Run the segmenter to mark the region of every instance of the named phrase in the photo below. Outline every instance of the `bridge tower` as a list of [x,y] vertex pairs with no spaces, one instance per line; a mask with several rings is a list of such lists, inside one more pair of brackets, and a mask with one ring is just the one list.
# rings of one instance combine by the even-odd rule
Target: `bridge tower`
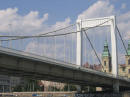
[[111,70],[112,72],[111,60],[111,56],[109,50],[107,41],[105,41],[104,45],[104,49],[102,55],[102,63],[103,67],[102,70],[103,72],[112,73]]
[[[80,33],[77,33],[77,49],[76,53],[77,51],[76,55],[77,53],[76,58],[76,64],[80,66],[82,65],[83,55],[83,47],[82,42],[83,38],[82,40],[83,36],[82,29],[85,28],[89,28],[99,26],[110,26],[111,36],[111,47],[112,55],[111,53],[112,57],[111,55],[112,59],[112,72],[113,76],[117,77],[118,75],[118,66],[117,55],[117,51],[116,36],[116,25],[115,16],[111,16],[109,17],[97,18],[89,19],[81,20],[77,20],[77,31]],[[113,83],[113,89],[115,92],[119,92],[119,81],[118,80],[114,82]]]

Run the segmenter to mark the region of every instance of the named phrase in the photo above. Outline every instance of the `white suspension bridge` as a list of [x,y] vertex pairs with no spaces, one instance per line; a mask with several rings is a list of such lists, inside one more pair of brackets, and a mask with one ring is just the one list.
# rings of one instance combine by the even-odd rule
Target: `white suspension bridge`
[[[123,40],[122,34],[117,26],[115,19],[115,16],[109,16],[111,17],[95,18],[94,19],[78,20],[76,23],[60,29],[44,33],[37,34],[33,35],[18,35],[18,33],[12,33],[14,32],[9,33],[1,32],[0,39],[1,44],[0,49],[0,73],[8,75],[28,77],[46,80],[61,82],[74,83],[74,84],[83,85],[97,86],[113,88],[113,90],[117,92],[121,89],[130,89],[130,79],[122,76],[118,73],[119,69],[118,68],[119,64],[122,64],[126,61],[122,59],[128,54],[125,40]],[[104,42],[106,41],[109,46],[108,48],[110,52],[112,70],[110,74],[110,72],[105,72],[104,64],[102,61],[102,55],[104,47]],[[88,67],[90,68],[85,68],[85,66]],[[123,56],[116,56],[121,55]]]

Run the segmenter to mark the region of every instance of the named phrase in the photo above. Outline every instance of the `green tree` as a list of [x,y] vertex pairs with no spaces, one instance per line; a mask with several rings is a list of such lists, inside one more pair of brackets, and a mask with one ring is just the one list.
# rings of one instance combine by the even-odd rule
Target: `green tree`
[[25,79],[25,82],[23,86],[22,85],[18,85],[13,88],[13,91],[19,92],[30,91],[30,92],[35,91],[43,91],[44,89],[44,87],[42,87],[38,84],[39,82],[39,80]]
[[77,89],[75,85],[70,84],[66,84],[64,87],[64,91],[77,91]]

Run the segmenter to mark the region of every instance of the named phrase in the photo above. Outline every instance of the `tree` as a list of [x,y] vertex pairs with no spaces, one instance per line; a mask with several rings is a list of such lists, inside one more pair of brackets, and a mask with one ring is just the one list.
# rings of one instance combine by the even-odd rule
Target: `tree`
[[35,91],[43,91],[44,89],[44,87],[39,85],[38,82],[39,84],[39,80],[26,79],[25,82],[27,82],[23,84],[25,85],[18,85],[13,88],[13,91],[19,92],[30,91],[30,92]]
[[77,91],[77,89],[75,85],[70,84],[66,84],[64,87],[64,91]]

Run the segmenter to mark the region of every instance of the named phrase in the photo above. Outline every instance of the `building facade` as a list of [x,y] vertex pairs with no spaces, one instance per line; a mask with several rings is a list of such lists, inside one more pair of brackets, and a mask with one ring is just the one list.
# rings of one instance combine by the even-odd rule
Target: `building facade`
[[10,77],[9,76],[1,75],[0,76],[0,92],[9,92],[10,90]]
[[43,81],[42,79],[42,84],[44,87],[44,91],[52,91],[59,90],[63,90],[63,89],[65,85],[65,83],[54,82],[50,81]]
[[104,45],[104,49],[102,55],[102,62],[103,66],[102,71],[109,73],[113,72],[112,71],[111,58],[111,56],[109,50],[107,41],[105,41]]
[[2,75],[0,75],[0,92],[11,92],[15,86],[16,87],[18,85],[24,85],[23,81],[24,83],[24,81],[21,77],[17,77]]
[[[112,73],[112,67],[111,60],[111,56],[109,50],[107,41],[105,41],[104,45],[104,49],[102,55],[102,59],[103,69],[105,70],[102,70],[103,72]],[[119,70],[118,71],[119,75],[125,77],[130,78],[130,41],[128,41],[127,55],[126,53],[125,58],[125,64],[118,64]]]
[[120,71],[120,75],[130,78],[130,39],[128,42],[127,54],[125,56],[125,65],[121,67],[121,65],[119,70]]

